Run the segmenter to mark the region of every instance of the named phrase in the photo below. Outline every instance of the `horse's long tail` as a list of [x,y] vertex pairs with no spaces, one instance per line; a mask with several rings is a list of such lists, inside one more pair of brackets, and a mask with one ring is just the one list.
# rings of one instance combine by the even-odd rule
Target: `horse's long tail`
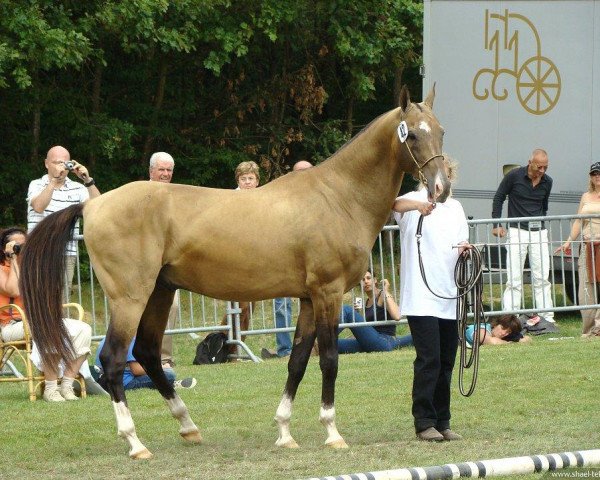
[[20,291],[23,297],[25,310],[29,320],[33,338],[37,345],[43,364],[56,367],[61,359],[67,362],[73,359],[72,345],[62,318],[62,301],[65,282],[65,249],[68,241],[72,239],[73,230],[78,219],[83,216],[83,204],[77,204],[52,214],[41,221],[29,236],[21,254],[21,262]]

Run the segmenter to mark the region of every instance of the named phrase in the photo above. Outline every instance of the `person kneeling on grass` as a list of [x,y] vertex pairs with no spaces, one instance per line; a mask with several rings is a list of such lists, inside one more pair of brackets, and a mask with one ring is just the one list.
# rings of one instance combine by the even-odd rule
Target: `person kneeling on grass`
[[[135,341],[135,336],[129,346],[126,359],[127,364],[123,374],[123,385],[125,390],[144,388],[156,388],[150,377],[146,373],[141,364],[137,361],[133,355],[133,348]],[[176,389],[183,388],[193,388],[197,383],[196,379],[192,377],[188,377],[181,380],[176,380],[176,374],[172,368],[163,365],[163,370],[167,379]],[[99,356],[105,341],[105,337],[98,346],[95,361],[95,365],[102,373],[102,367]]]
[[[531,337],[521,335],[522,326],[521,323],[516,315],[511,315],[507,314],[491,318],[490,323],[483,323],[480,328],[480,344],[487,345],[493,345],[506,344],[512,342],[527,342],[531,341]],[[472,346],[475,328],[475,325],[470,325],[465,332],[465,335],[468,345]]]

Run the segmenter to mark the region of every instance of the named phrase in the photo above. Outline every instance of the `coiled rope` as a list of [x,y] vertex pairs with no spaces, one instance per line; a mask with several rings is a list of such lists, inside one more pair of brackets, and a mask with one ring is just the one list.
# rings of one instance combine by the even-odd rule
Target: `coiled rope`
[[[467,249],[459,256],[454,271],[454,277],[457,290],[457,296],[451,297],[440,295],[433,291],[427,281],[425,270],[421,253],[420,243],[422,235],[422,223],[425,216],[421,215],[418,222],[416,236],[420,272],[425,285],[432,294],[439,298],[451,300],[457,299],[456,314],[458,325],[460,353],[459,372],[459,391],[463,396],[468,397],[473,393],[477,382],[479,362],[479,349],[481,342],[481,325],[485,322],[482,296],[483,298],[482,257],[480,251],[476,248]],[[469,305],[473,306],[474,320],[474,331],[472,347],[467,346],[466,331],[468,327],[468,315]],[[473,366],[473,372],[469,389],[465,392],[464,383],[464,373]]]

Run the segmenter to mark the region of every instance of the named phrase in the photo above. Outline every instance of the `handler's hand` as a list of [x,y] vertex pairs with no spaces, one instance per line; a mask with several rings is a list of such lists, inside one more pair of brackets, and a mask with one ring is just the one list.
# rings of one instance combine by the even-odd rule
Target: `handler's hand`
[[470,251],[473,247],[472,245],[467,242],[461,242],[459,245],[459,255],[466,254],[464,253]]
[[433,209],[435,208],[435,204],[428,202],[421,202],[417,208],[417,209],[421,215],[426,216],[432,213]]

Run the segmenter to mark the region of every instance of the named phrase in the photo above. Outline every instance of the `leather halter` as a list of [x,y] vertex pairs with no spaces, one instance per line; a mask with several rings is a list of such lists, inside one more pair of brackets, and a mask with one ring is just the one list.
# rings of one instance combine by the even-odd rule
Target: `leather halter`
[[419,165],[410,147],[406,141],[402,142],[406,147],[408,151],[418,170],[419,179],[423,185],[427,185],[427,180],[424,175],[422,169],[432,160],[436,158],[443,158],[443,154],[438,154],[434,155],[428,159],[421,165]]

